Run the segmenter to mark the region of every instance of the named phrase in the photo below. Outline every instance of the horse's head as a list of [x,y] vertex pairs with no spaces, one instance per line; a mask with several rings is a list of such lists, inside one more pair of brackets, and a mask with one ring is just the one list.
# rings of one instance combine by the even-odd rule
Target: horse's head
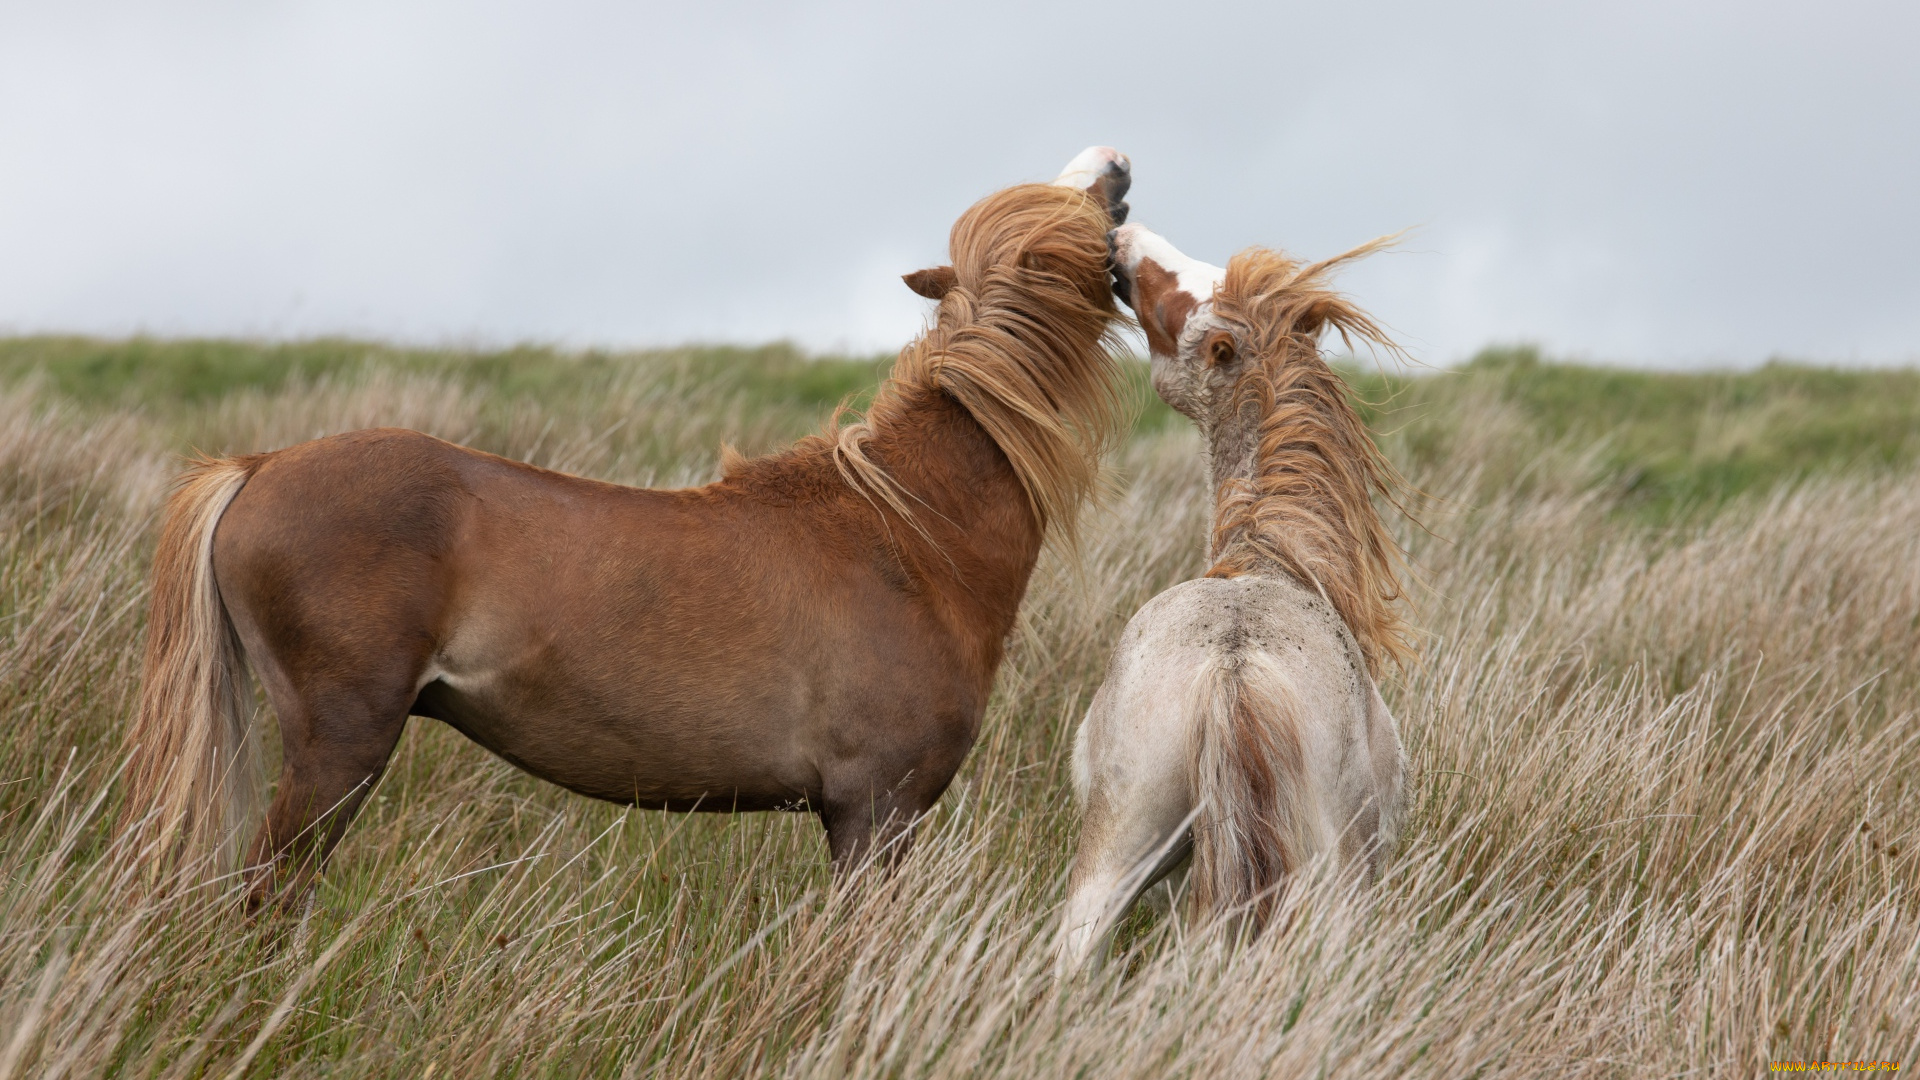
[[1133,309],[1148,341],[1154,388],[1169,404],[1207,430],[1212,426],[1215,404],[1223,404],[1238,376],[1238,345],[1232,333],[1212,317],[1215,293],[1226,277],[1225,269],[1185,256],[1167,240],[1139,225],[1118,227],[1111,236],[1116,294]]
[[1052,184],[1082,190],[1102,200],[1114,226],[1124,224],[1129,210],[1128,204],[1123,201],[1131,185],[1130,161],[1127,156],[1110,147],[1096,146],[1084,150],[1069,162]]
[[[1088,147],[1069,162],[1052,184],[1086,191],[1103,202],[1114,226],[1125,222],[1129,207],[1123,200],[1130,186],[1130,161],[1125,155],[1110,147]],[[926,268],[902,276],[909,289],[928,299],[940,300],[955,284],[955,272],[951,266]]]

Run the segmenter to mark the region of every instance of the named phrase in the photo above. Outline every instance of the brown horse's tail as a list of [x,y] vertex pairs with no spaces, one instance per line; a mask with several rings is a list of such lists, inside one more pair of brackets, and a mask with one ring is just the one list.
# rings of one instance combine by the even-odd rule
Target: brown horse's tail
[[1192,829],[1194,852],[1189,884],[1198,913],[1247,917],[1256,928],[1267,923],[1287,877],[1320,848],[1315,795],[1302,741],[1301,710],[1288,677],[1270,658],[1256,651],[1241,656],[1211,656],[1194,684],[1188,762],[1190,789],[1198,807]]
[[258,458],[199,460],[180,480],[167,504],[152,573],[150,615],[137,713],[128,738],[132,758],[123,822],[155,830],[151,851],[160,856],[214,857],[222,869],[237,864],[241,832],[260,802],[262,786],[243,653],[215,581],[212,560],[214,531],[227,507],[258,465]]

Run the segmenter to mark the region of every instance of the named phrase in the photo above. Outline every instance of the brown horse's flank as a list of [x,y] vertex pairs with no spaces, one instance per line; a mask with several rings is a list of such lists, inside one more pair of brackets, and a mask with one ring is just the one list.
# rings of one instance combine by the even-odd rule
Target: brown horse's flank
[[170,503],[155,571],[154,602],[127,811],[204,850],[229,836],[253,788],[234,767],[246,737],[234,700],[240,651],[251,659],[280,720],[284,752],[275,798],[248,851],[255,902],[308,880],[380,774],[410,714],[438,718],[523,769],[594,798],[678,810],[809,808],[821,816],[837,866],[848,866],[933,804],[971,746],[1018,606],[1049,525],[1067,534],[1115,431],[1117,370],[1104,345],[1114,311],[1107,280],[1107,207],[1075,188],[1025,184],[983,200],[953,227],[953,275],[934,329],[906,350],[864,419],[758,460],[728,456],[724,478],[704,488],[670,491],[627,488],[547,471],[398,429],[350,432],[259,456],[198,464]]

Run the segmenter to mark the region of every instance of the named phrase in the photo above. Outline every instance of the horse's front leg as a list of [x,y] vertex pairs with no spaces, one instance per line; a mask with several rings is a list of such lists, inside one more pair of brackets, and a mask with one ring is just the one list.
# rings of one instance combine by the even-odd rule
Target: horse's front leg
[[876,859],[888,871],[902,861],[911,847],[913,823],[930,807],[898,798],[888,793],[876,791],[867,801],[853,798],[827,802],[819,811],[826,832],[834,870],[837,877],[844,877]]
[[889,870],[901,863],[911,849],[914,827],[944,792],[971,746],[971,738],[961,739],[944,739],[937,752],[911,756],[875,747],[870,755],[842,762],[823,777],[824,789],[818,812],[825,828],[836,876],[846,876],[874,860]]

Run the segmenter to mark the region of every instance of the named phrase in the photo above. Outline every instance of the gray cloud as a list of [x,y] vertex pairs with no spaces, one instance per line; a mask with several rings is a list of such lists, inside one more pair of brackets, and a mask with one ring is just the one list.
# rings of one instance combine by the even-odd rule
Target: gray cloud
[[1135,156],[1137,217],[1214,262],[1253,242],[1320,257],[1381,233],[1418,225],[1401,250],[1353,270],[1344,284],[1432,362],[1455,360],[1490,341],[1528,340],[1595,359],[1674,364],[1756,361],[1775,354],[1864,363],[1920,359],[1920,182],[1920,9],[1910,4],[1659,3],[1434,5],[1393,0],[1349,5],[961,5],[208,3],[0,5],[0,327],[18,330],[298,335],[338,331],[422,339],[629,344],[792,337],[815,347],[890,348],[915,331],[925,308],[895,276],[939,258],[947,224],[974,198],[1011,180],[1043,178],[1083,144],[1109,142]]

